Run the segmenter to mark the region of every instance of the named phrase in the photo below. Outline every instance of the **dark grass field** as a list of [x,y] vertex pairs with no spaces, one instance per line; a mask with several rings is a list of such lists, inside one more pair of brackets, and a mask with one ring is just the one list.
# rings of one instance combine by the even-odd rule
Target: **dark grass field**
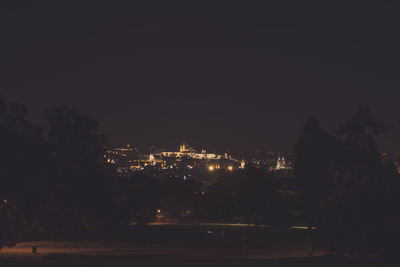
[[[250,227],[242,225],[216,224],[181,224],[179,225],[168,225],[134,226],[118,232],[110,232],[106,242],[100,239],[87,241],[64,241],[60,242],[48,241],[37,241],[21,242],[15,247],[2,249],[0,253],[0,266],[160,266],[285,266],[381,266],[388,265],[371,261],[357,261],[326,254],[318,249],[311,257],[308,253],[311,243],[311,234],[308,230],[300,229],[265,227]],[[31,244],[36,244],[38,248],[38,255],[32,255]]]

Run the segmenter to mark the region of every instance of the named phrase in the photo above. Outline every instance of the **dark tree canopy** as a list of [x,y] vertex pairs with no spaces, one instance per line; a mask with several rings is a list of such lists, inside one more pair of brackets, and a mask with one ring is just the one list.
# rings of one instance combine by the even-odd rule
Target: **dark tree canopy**
[[63,106],[44,111],[45,117],[48,123],[46,130],[47,141],[50,153],[49,169],[51,170],[46,191],[49,195],[47,199],[51,200],[46,207],[51,211],[45,221],[51,223],[50,227],[56,232],[61,234],[78,229],[94,229],[96,225],[104,220],[111,204],[111,179],[107,175],[104,160],[104,154],[107,143],[107,137],[99,132],[99,124],[95,119],[80,113],[76,109]]
[[354,117],[348,122],[342,124],[334,134],[330,134],[320,129],[318,122],[314,119],[310,119],[302,130],[301,135],[294,147],[296,159],[295,166],[295,172],[299,187],[303,197],[303,209],[311,225],[317,226],[319,245],[328,250],[333,250],[339,253],[347,253],[361,255],[368,255],[382,253],[393,245],[389,240],[394,228],[390,228],[388,222],[392,222],[399,214],[399,209],[393,205],[397,195],[399,176],[391,164],[385,163],[375,143],[375,137],[387,133],[390,127],[376,120],[372,115],[369,107],[360,107]]
[[118,191],[117,200],[117,215],[120,221],[125,224],[135,223],[143,225],[153,221],[156,219],[157,211],[161,204],[162,193],[161,184],[156,178],[139,173],[132,175],[129,179],[124,179],[118,183],[119,187],[117,190]]
[[275,224],[280,223],[277,217],[277,211],[281,203],[277,191],[277,187],[272,176],[263,169],[248,165],[244,170],[233,172],[221,172],[216,182],[210,187],[207,197],[210,219],[228,220],[245,223],[266,224]]
[[8,104],[0,98],[0,146],[2,146],[0,176],[0,199],[7,201],[7,205],[2,205],[9,210],[16,210],[13,214],[24,214],[19,218],[24,218],[33,228],[37,230],[50,232],[59,237],[77,229],[93,229],[98,228],[98,222],[102,222],[110,208],[111,198],[111,180],[107,175],[103,158],[107,138],[98,132],[99,123],[94,119],[80,113],[75,108],[59,107],[45,111],[45,117],[48,124],[44,127],[37,126],[26,118],[27,110],[24,106],[13,104]]
[[332,176],[336,162],[340,155],[340,141],[336,138],[320,128],[319,122],[316,118],[310,117],[301,131],[300,136],[293,148],[295,156],[294,170],[299,191],[299,195],[303,204],[303,210],[305,214],[307,222],[310,227],[317,223],[318,217],[325,203],[332,181]]
[[25,231],[26,222],[36,219],[35,207],[40,204],[40,197],[37,196],[36,192],[40,191],[39,185],[41,180],[46,174],[44,161],[46,161],[46,146],[42,136],[42,129],[27,120],[26,116],[27,112],[26,107],[16,104],[8,104],[0,97],[0,145],[2,152],[0,155],[0,208],[1,240],[2,244],[10,244],[16,241],[20,236],[21,231]]

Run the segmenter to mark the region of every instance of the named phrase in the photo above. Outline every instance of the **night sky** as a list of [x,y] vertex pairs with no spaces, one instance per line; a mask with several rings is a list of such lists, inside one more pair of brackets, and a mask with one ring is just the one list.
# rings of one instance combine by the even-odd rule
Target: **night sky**
[[190,141],[195,147],[222,150],[232,150],[260,148],[289,151],[297,136],[299,129],[309,115],[316,115],[327,129],[334,129],[337,124],[350,118],[359,104],[369,104],[378,118],[395,126],[390,135],[380,143],[384,151],[400,151],[400,104],[400,49],[398,9],[393,5],[316,6],[298,5],[282,1],[280,6],[256,6],[242,0],[241,4],[196,1],[185,1],[191,4],[144,1],[147,6],[96,1],[90,2],[55,1],[41,3],[27,2],[5,6],[1,4],[0,19],[1,29],[0,92],[8,101],[24,103],[29,107],[32,119],[40,121],[40,113],[44,108],[62,104],[72,105],[100,121],[112,144],[131,144],[135,146],[155,145],[165,147],[177,147],[182,140]]

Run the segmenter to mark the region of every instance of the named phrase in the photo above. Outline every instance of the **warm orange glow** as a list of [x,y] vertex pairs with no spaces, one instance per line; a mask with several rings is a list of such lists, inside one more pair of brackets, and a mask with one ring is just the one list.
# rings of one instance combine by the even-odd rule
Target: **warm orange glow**
[[228,166],[228,170],[231,171],[233,171],[233,166]]
[[209,171],[214,171],[214,167],[215,166],[212,165],[208,166]]

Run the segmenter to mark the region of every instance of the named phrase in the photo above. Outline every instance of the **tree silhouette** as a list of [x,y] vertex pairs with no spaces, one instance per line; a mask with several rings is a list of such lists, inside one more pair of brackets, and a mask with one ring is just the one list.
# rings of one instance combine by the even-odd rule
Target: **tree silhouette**
[[118,184],[118,192],[117,201],[118,217],[121,222],[125,224],[129,224],[133,222],[142,225],[152,222],[156,219],[157,210],[160,206],[162,197],[161,184],[156,178],[139,173],[135,173],[130,178],[122,180]]
[[369,254],[376,254],[386,246],[384,233],[385,223],[384,219],[388,214],[387,208],[388,184],[392,178],[389,174],[388,170],[382,159],[374,140],[376,136],[387,133],[390,127],[378,121],[372,116],[370,108],[361,106],[354,117],[348,122],[342,124],[336,132],[342,139],[343,145],[343,153],[336,168],[330,196],[328,221],[326,219],[326,228],[330,229],[326,239],[334,249],[340,253],[345,252],[365,256]]
[[391,249],[394,241],[390,236],[397,232],[396,238],[399,236],[397,227],[393,227],[393,223],[399,216],[398,195],[399,177],[392,165],[384,162],[374,140],[376,136],[387,133],[390,127],[376,120],[372,115],[369,107],[360,107],[355,115],[350,121],[340,125],[334,136],[320,129],[318,122],[314,119],[310,119],[302,130],[301,136],[294,147],[296,157],[295,168],[296,178],[304,200],[304,209],[309,221],[309,225],[317,226],[319,245],[326,250],[333,250],[340,254],[346,253],[363,257],[380,254]]
[[198,210],[199,204],[202,188],[201,184],[197,182],[192,180],[174,179],[168,179],[162,183],[162,194],[161,209],[166,217],[172,219],[192,219],[200,215]]
[[310,228],[319,224],[321,213],[327,199],[331,185],[335,162],[339,158],[341,142],[338,139],[321,129],[318,121],[315,117],[310,117],[301,130],[300,136],[293,148],[295,157],[294,172],[296,177],[296,181],[299,191],[300,200],[303,204],[303,211],[307,224]]
[[280,207],[279,197],[277,191],[277,186],[273,181],[272,177],[263,169],[248,165],[244,170],[235,172],[221,172],[216,183],[211,186],[207,195],[207,205],[209,212],[210,219],[237,221],[247,223],[253,223],[257,224],[264,223],[278,223],[278,211]]
[[[9,231],[21,231],[17,228],[27,222],[25,220],[32,221],[35,216],[34,207],[38,206],[40,202],[39,198],[35,196],[34,192],[38,190],[38,182],[44,175],[44,165],[41,160],[45,158],[45,151],[41,128],[33,124],[26,119],[27,110],[26,107],[16,104],[8,104],[0,97],[0,146],[2,149],[0,156],[0,181],[1,185],[0,190],[1,212],[1,230],[6,232],[0,233],[4,242],[12,242],[11,238],[19,235]],[[24,212],[24,216],[14,216],[22,211]],[[22,220],[18,222],[17,217]]]
[[91,230],[96,229],[98,223],[104,222],[106,215],[112,205],[111,190],[111,179],[107,177],[103,158],[108,137],[99,133],[99,124],[95,119],[80,113],[76,109],[62,106],[44,112],[48,125],[46,129],[47,141],[50,153],[49,168],[50,172],[46,186],[42,192],[47,195],[46,211],[43,223],[56,234],[61,237],[68,233],[82,229]]

